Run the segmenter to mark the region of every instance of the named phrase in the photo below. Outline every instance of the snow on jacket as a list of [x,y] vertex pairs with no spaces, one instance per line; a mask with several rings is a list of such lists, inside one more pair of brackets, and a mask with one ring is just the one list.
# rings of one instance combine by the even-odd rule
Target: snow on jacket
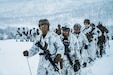
[[80,49],[81,51],[82,49],[82,54],[83,54],[87,55],[84,53],[84,45],[89,45],[88,39],[86,37],[81,31],[79,34],[73,33],[75,37],[76,35],[78,42],[78,49],[76,50],[77,58],[77,59],[81,59]]
[[[33,45],[31,49],[29,51],[29,57],[30,57],[38,53],[43,53],[43,50],[42,50],[38,47],[35,45],[38,41],[41,41],[41,45],[44,46],[45,45],[45,41],[48,45],[47,50],[49,50],[52,55],[51,57],[54,59],[57,53],[58,54],[62,54],[62,58],[64,53],[64,48],[59,36],[55,33],[53,32],[48,31],[48,32],[45,37],[44,39],[41,35],[41,34],[38,36],[37,36],[36,40]],[[46,58],[42,55],[40,55],[40,57],[39,64],[47,68],[49,66],[50,62],[47,60],[44,59]]]
[[87,26],[86,26],[82,28],[82,32],[85,34],[90,32],[92,29],[93,28],[89,25]]
[[[72,56],[77,56],[75,54],[75,50],[78,49],[78,41],[76,37],[71,33],[69,33],[68,39],[70,43],[69,47],[70,51],[70,55]],[[64,36],[63,38],[63,35],[60,35],[61,40],[63,40]],[[66,56],[65,58],[64,56],[64,60],[67,60]],[[74,58],[76,57],[72,57]],[[64,49],[64,51],[65,51],[65,50]]]
[[94,37],[93,40],[97,41],[99,36],[103,35],[102,34],[102,33],[96,26],[92,33],[94,34],[93,37]]

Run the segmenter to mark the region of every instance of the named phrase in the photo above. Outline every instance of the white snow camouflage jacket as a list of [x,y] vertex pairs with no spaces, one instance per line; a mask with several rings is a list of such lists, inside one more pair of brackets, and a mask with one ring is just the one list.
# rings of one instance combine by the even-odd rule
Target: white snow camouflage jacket
[[[64,49],[64,47],[60,39],[60,38],[56,33],[48,31],[48,32],[45,37],[44,39],[41,35],[41,34],[38,36],[37,36],[36,40],[33,45],[31,49],[29,51],[29,57],[30,57],[38,53],[43,53],[43,50],[42,50],[38,47],[35,45],[40,39],[42,41],[40,41],[42,46],[44,46],[46,41],[47,45],[48,43],[47,50],[49,50],[51,55],[53,56],[50,56],[54,59],[56,55],[57,54],[61,54],[63,59]],[[49,67],[48,66],[50,63],[48,60],[47,61],[43,55],[40,55],[40,57],[39,64],[45,67]]]

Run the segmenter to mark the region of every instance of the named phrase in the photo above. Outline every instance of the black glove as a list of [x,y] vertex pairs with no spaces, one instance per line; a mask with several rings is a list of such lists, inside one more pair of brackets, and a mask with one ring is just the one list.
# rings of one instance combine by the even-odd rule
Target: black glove
[[23,52],[24,57],[25,56],[28,56],[29,54],[27,50]]
[[75,72],[79,71],[81,66],[79,60],[75,60],[74,68],[74,72]]
[[86,45],[85,44],[84,49],[88,49],[88,45]]

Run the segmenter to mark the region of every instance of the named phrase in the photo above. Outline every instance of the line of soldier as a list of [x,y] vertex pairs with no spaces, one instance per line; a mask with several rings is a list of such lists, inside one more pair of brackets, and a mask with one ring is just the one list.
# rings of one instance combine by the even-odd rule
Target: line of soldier
[[[67,35],[68,40],[69,39],[74,38],[71,36],[72,34],[78,39],[76,39],[78,42],[78,47],[80,48],[76,49],[76,52],[75,52],[77,56],[76,55],[77,59],[78,61],[79,59],[79,63],[84,67],[86,67],[88,63],[92,62],[93,60],[93,63],[96,58],[100,58],[105,54],[108,52],[105,50],[109,40],[108,33],[108,29],[99,22],[100,23],[96,26],[94,23],[90,23],[90,20],[89,19],[85,19],[84,22],[84,27],[82,28],[83,27],[79,24],[78,23],[74,24],[73,28],[71,31],[70,26],[69,24],[65,25],[62,28],[60,24],[59,23],[57,27],[59,27],[55,29],[55,32],[62,38],[64,38],[61,40],[64,40]],[[71,40],[70,41],[71,43]]]
[[[93,24],[91,23],[90,25],[90,21],[89,19],[85,19],[84,22],[84,27],[82,28],[80,24],[76,23],[76,25],[75,23],[72,30],[70,29],[70,25],[67,24],[61,27],[61,25],[58,25],[58,29],[55,30],[55,32],[51,31],[50,32],[49,26],[50,28],[50,24],[48,20],[49,19],[40,19],[38,25],[41,32],[35,39],[33,45],[30,50],[25,50],[23,53],[23,55],[29,58],[29,57],[33,56],[38,53],[39,53],[40,57],[38,66],[37,75],[85,75],[81,72],[82,70],[80,69],[83,69],[90,65],[90,63],[95,61],[97,57],[100,58],[106,53],[105,48],[105,44],[107,40],[106,34],[107,36],[108,31],[103,25],[99,23],[99,24],[97,27]],[[106,31],[103,31],[104,30]]]
[[39,35],[39,29],[37,28],[38,29],[32,28],[33,29],[24,28],[26,27],[20,28],[18,26],[16,33],[16,41],[20,41],[23,42],[24,41],[29,42],[27,41],[33,42],[36,37],[36,35]]
[[[103,54],[105,54],[105,48],[107,43],[109,39],[108,34],[108,30],[105,26],[101,25],[103,24],[99,22],[97,26],[93,23],[92,22],[91,24],[89,19],[85,19],[84,22],[84,26],[83,27],[79,24],[77,23],[74,25],[72,30],[70,29],[72,34],[77,35],[75,36],[79,39],[77,40],[82,40],[79,38],[81,38],[80,34],[82,33],[84,36],[85,34],[84,38],[85,36],[88,41],[88,43],[90,43],[93,47],[97,48],[94,50],[98,50],[96,52],[97,55],[98,53],[98,57],[102,57]],[[61,35],[63,31],[63,26],[62,28],[60,24],[58,24],[57,29],[56,27],[55,32],[59,35]],[[66,27],[69,28],[70,28],[70,24],[69,26]],[[69,30],[68,34],[70,32]],[[94,44],[91,44],[92,43]]]

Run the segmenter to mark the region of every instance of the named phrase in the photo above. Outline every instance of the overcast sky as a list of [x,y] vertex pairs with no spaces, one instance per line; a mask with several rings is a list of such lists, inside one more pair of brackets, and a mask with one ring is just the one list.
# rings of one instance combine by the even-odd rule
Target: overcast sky
[[[94,21],[96,20],[105,21],[109,23],[113,24],[111,21],[113,18],[113,0],[64,0],[66,1],[62,0],[0,0],[0,23],[4,21],[6,24],[6,21],[11,22],[16,20],[13,19],[12,21],[11,18],[16,18],[16,19],[21,17],[21,18],[25,20],[26,17],[32,18],[33,17],[44,17],[44,16],[48,17],[48,16],[53,18],[56,19],[56,17],[60,17],[58,16],[65,18],[69,18],[70,20],[70,14],[73,17],[79,18],[80,19],[81,17],[86,18],[88,18],[92,20],[94,19]],[[66,17],[67,16],[69,17]]]

